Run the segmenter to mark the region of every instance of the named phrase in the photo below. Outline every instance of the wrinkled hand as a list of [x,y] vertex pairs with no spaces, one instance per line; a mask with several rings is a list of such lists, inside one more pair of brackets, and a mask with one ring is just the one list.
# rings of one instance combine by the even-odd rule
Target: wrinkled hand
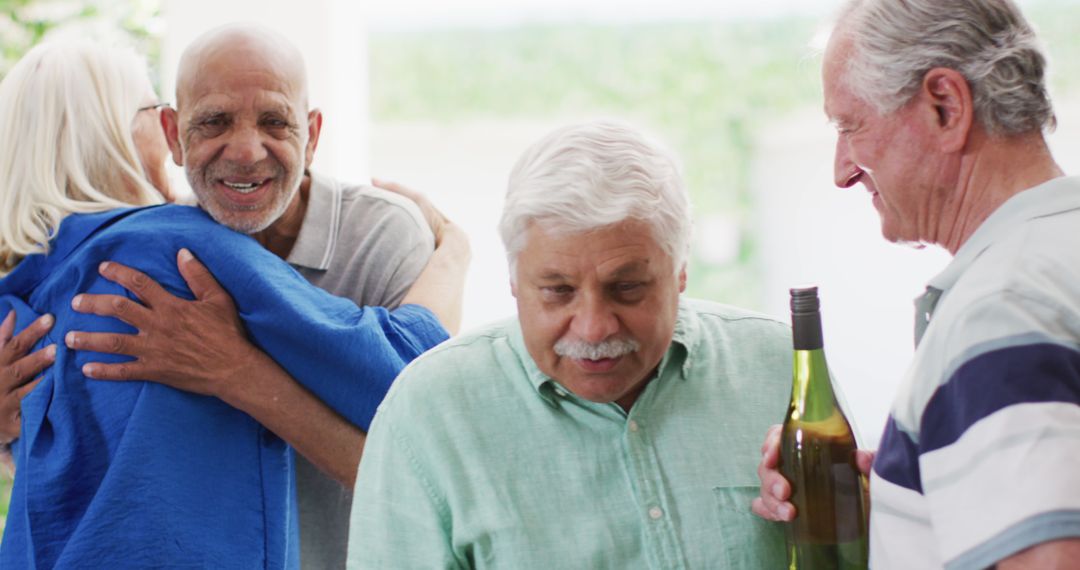
[[116,318],[138,329],[138,334],[70,332],[65,337],[66,344],[73,349],[133,356],[135,360],[123,363],[87,363],[82,370],[87,377],[100,380],[148,380],[164,384],[180,390],[227,399],[230,380],[244,378],[242,371],[258,351],[248,340],[232,299],[211,274],[187,249],[181,249],[177,256],[179,272],[197,299],[189,301],[174,296],[145,274],[116,262],[105,262],[99,268],[101,275],[133,293],[141,304],[122,296],[82,294],[73,299],[72,306],[76,311]]
[[[797,514],[794,505],[788,501],[791,495],[791,485],[778,470],[780,455],[781,425],[773,425],[767,431],[765,440],[761,448],[762,457],[758,467],[758,474],[761,485],[759,497],[752,501],[752,511],[758,516],[770,521],[792,521]],[[863,475],[869,475],[874,455],[872,451],[856,450],[856,466]]]
[[21,429],[20,401],[41,381],[40,373],[55,361],[56,345],[48,345],[28,355],[29,350],[52,328],[54,321],[53,316],[47,314],[40,317],[18,334],[14,335],[16,315],[12,310],[0,324],[0,443],[7,444],[19,437]]
[[454,225],[425,195],[397,183],[372,178],[372,186],[401,195],[416,203],[434,234],[436,248],[440,245],[448,227]]

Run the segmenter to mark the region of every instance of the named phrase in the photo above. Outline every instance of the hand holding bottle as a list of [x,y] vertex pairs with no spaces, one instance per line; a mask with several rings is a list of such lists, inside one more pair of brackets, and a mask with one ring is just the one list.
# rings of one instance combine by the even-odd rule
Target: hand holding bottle
[[[791,521],[796,513],[794,505],[788,501],[791,493],[791,485],[778,470],[780,452],[781,424],[775,424],[768,429],[761,450],[762,455],[758,468],[758,476],[761,484],[759,497],[752,501],[752,512],[765,520],[786,522]],[[875,452],[870,450],[857,450],[856,455],[856,464],[862,474],[869,477],[871,466]]]
[[[835,395],[824,351],[820,303],[817,287],[791,289],[792,328],[794,353],[791,400],[779,437],[779,471],[790,485],[791,509],[779,508],[777,515],[793,514],[792,520],[784,525],[786,537],[789,570],[866,570],[868,566],[868,515],[865,479],[856,464],[856,442],[855,433]],[[783,492],[783,486],[773,481],[773,490]]]

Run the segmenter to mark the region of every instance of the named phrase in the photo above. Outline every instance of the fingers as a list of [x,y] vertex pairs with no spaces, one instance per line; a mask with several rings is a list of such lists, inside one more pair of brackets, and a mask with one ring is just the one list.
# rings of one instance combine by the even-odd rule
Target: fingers
[[397,183],[372,177],[371,181],[373,186],[396,193],[397,193],[416,201],[419,193],[409,188]]
[[768,520],[779,521],[789,521],[793,519],[796,513],[793,505],[787,501],[791,494],[791,486],[778,470],[780,451],[780,443],[782,427],[778,425],[773,425],[767,431],[765,440],[761,448],[762,458],[758,468],[758,475],[761,483],[760,496],[753,501],[751,507],[752,511],[759,516]]
[[55,362],[56,350],[56,345],[49,345],[4,367],[0,368],[0,385],[5,393],[12,391],[19,387],[23,386],[49,366]]
[[0,347],[4,346],[11,339],[14,332],[16,320],[16,314],[14,310],[11,310],[0,325]]
[[432,231],[437,245],[441,242],[444,227],[450,223],[448,218],[425,196],[421,193],[399,184],[378,179],[372,177],[372,184],[379,188],[400,194],[416,203]]
[[140,361],[132,361],[123,363],[88,363],[83,366],[82,371],[83,375],[88,378],[96,380],[119,381],[141,380],[155,376],[144,370]]
[[175,298],[146,274],[116,262],[104,262],[99,265],[99,272],[103,277],[120,285],[132,293],[141,301],[150,308],[161,302]]
[[759,516],[768,520],[785,522],[793,520],[796,514],[796,508],[785,499],[790,497],[790,485],[778,473],[763,480],[759,497],[754,499],[752,506],[752,511]]
[[875,456],[875,452],[870,450],[856,450],[855,458],[857,467],[863,475],[869,476],[872,468],[872,464]]
[[795,515],[795,507],[787,501],[791,495],[791,485],[775,467],[767,467],[763,464],[759,464],[758,474],[761,485],[759,498],[755,500],[754,512],[769,520],[780,521],[791,521]]
[[19,334],[12,338],[15,322],[15,312],[11,311],[0,325],[0,337],[3,341],[0,356],[0,417],[0,439],[9,442],[19,437],[21,426],[19,408],[19,403],[41,380],[40,373],[55,361],[56,345],[50,345],[28,355],[27,351],[41,339],[52,327],[54,323],[53,317],[47,314],[38,318]]
[[18,388],[15,392],[16,397],[21,401],[24,398],[41,382],[43,378],[42,376],[39,376],[31,382],[29,382]]
[[139,329],[143,328],[141,325],[151,318],[149,310],[145,307],[125,297],[115,295],[81,294],[74,297],[71,304],[73,309],[79,312],[101,316],[114,317]]
[[177,255],[178,270],[196,298],[200,300],[215,299],[222,301],[232,308],[233,304],[232,299],[208,269],[200,262],[194,256],[188,249],[182,248]]
[[15,466],[11,451],[12,450],[8,449],[0,452],[0,468],[2,468],[9,479],[14,479]]
[[795,517],[795,508],[788,500],[791,495],[791,487],[788,481],[777,470],[771,470],[759,475],[761,482],[760,497],[765,508],[773,515],[771,520],[789,521]]
[[759,497],[752,500],[751,511],[756,515],[767,520],[776,520],[773,513],[767,508],[764,505],[763,498]]
[[[0,352],[0,365],[11,364],[25,357],[29,350],[42,338],[47,334],[54,324],[54,319],[52,315],[46,314],[38,318],[20,333],[3,344],[3,348]],[[5,319],[4,324],[10,319],[14,322],[14,318],[10,315]]]
[[873,450],[856,450],[855,457],[856,461],[856,465],[862,475],[861,479],[863,491],[863,496],[865,504],[869,510],[871,505],[870,482],[870,475],[874,458],[876,454]]
[[120,363],[105,363],[93,362],[85,364],[81,369],[85,377],[100,380],[133,380],[154,377],[154,372],[147,368],[141,358],[146,350],[140,337],[133,335],[110,333],[93,333],[73,331],[65,335],[65,343],[70,349],[123,355],[135,357],[136,360]]
[[765,467],[774,468],[779,464],[779,456],[782,425],[776,424],[771,426],[767,431],[766,436],[761,448],[761,452],[762,456],[761,465]]
[[65,335],[65,345],[74,350],[89,351],[138,357],[142,355],[142,345],[138,336],[125,334],[111,333],[95,333],[72,331]]

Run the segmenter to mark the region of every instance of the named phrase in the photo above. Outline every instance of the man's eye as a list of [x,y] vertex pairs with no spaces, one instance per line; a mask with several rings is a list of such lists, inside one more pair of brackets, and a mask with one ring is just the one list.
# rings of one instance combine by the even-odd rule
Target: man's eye
[[565,296],[573,293],[573,287],[566,285],[558,285],[554,286],[550,286],[542,287],[541,289],[545,296],[554,297]]
[[215,115],[198,120],[194,122],[194,127],[205,136],[215,136],[223,132],[229,125],[229,119],[223,116]]
[[837,124],[836,129],[837,133],[842,136],[846,136],[850,135],[856,131],[856,127],[848,124],[838,125]]
[[629,281],[625,282],[619,282],[612,285],[609,290],[614,299],[621,301],[630,302],[640,300],[644,295],[647,290],[647,283],[640,281]]
[[259,124],[264,128],[272,130],[291,130],[295,128],[295,126],[288,116],[276,113],[267,113],[260,116],[259,120]]

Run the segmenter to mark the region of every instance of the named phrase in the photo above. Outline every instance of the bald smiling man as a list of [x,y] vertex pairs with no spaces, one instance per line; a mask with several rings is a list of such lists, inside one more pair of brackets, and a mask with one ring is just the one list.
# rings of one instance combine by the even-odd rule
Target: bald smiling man
[[[136,567],[295,568],[300,565],[298,525],[303,527],[305,568],[343,566],[351,486],[369,421],[394,376],[410,360],[457,329],[468,249],[464,234],[420,197],[408,191],[346,185],[309,171],[322,122],[321,112],[308,109],[304,65],[295,48],[277,34],[258,28],[234,25],[213,30],[195,41],[181,58],[176,107],[161,114],[174,161],[183,165],[203,210],[171,206],[116,213],[85,230],[87,234],[56,274],[70,272],[72,279],[55,279],[48,298],[65,299],[79,293],[76,311],[50,306],[66,342],[42,386],[54,378],[51,404],[33,410],[33,425],[24,420],[15,490],[0,565],[18,567]],[[178,272],[176,251],[189,247],[202,263],[182,255]],[[311,460],[296,463],[286,442]],[[44,397],[33,391],[23,404],[37,404]],[[106,260],[113,262],[98,276],[93,269]],[[127,382],[85,382],[85,378]]]
[[[360,305],[397,307],[432,252],[431,234],[412,202],[379,188],[345,184],[308,170],[313,160],[323,120],[320,110],[309,108],[305,64],[296,47],[278,33],[248,25],[230,25],[213,30],[196,40],[184,53],[179,66],[176,96],[177,108],[164,110],[163,121],[176,164],[182,165],[201,206],[220,223],[252,236],[267,249],[292,264],[309,282],[337,296],[347,297]],[[305,569],[344,567],[352,484],[351,477],[342,485],[301,455],[296,466],[301,527],[302,565]],[[341,468],[354,477],[359,456],[349,451]]]

